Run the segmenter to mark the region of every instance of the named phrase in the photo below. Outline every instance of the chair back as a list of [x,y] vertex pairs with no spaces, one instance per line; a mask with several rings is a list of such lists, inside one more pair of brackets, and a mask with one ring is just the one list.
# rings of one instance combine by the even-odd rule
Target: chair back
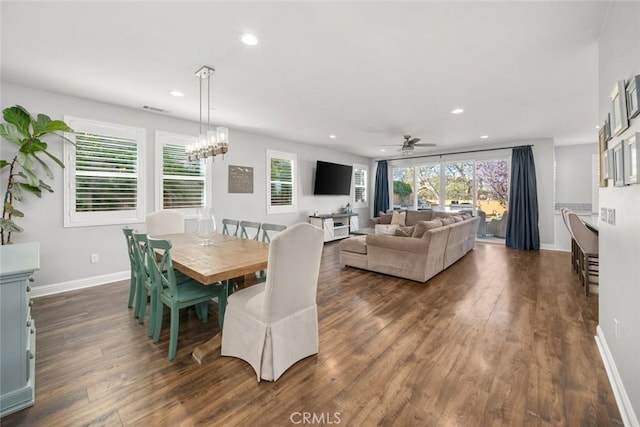
[[184,215],[180,212],[172,210],[161,210],[147,215],[146,218],[147,233],[151,236],[170,234],[185,233],[185,222]]
[[[237,235],[239,227],[239,220],[225,219],[222,220],[223,227],[222,234],[225,235],[231,235],[235,237],[237,237]],[[232,234],[229,227],[233,227],[233,232]]]
[[572,211],[567,208],[561,208],[561,212],[562,218],[566,228],[567,228],[572,237],[575,239],[575,236],[574,238],[568,219],[568,213]]
[[172,296],[177,295],[177,288],[174,269],[173,268],[170,252],[172,245],[170,241],[148,237],[147,261],[151,274],[151,278],[154,285],[159,293],[165,292]]
[[[272,237],[276,234],[286,229],[286,226],[282,225],[272,224],[266,223],[262,223],[261,227],[262,233],[262,242],[270,242]],[[272,233],[271,235],[268,233]]]
[[[261,223],[257,222],[247,221],[240,221],[240,237],[247,239],[258,240],[260,231]],[[250,230],[255,228],[255,231]]]
[[134,250],[134,243],[133,234],[134,230],[129,228],[123,228],[123,233],[125,237],[127,244],[127,248],[130,261],[132,268],[136,266],[136,260]]
[[317,282],[324,241],[324,232],[308,223],[300,223],[292,226],[274,236],[270,244],[269,250],[267,276],[265,287],[265,298],[263,316],[264,322],[272,322],[316,304]]
[[139,273],[141,278],[146,278],[150,277],[150,273],[149,268],[147,257],[148,235],[145,233],[133,233],[134,248],[133,249]]
[[598,235],[589,229],[579,217],[573,212],[568,211],[566,215],[570,227],[570,231],[577,243],[584,253],[593,255],[598,254]]

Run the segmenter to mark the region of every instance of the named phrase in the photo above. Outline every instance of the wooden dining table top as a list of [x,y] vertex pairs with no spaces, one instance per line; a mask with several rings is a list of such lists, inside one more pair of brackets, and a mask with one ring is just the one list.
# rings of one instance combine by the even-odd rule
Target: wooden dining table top
[[193,233],[181,233],[156,236],[153,237],[172,241],[171,256],[174,268],[203,284],[208,285],[254,273],[258,271],[266,269],[268,260],[269,244],[258,241],[217,234],[211,240],[213,244],[206,246],[200,245],[201,240]]

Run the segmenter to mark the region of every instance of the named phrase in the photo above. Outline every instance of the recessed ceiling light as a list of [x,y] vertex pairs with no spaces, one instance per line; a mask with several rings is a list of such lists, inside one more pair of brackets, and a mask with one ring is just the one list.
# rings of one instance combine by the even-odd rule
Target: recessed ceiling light
[[599,126],[595,126],[595,129],[599,129],[601,127]]
[[382,152],[385,152],[387,150],[383,148],[379,150]]
[[248,33],[246,33],[241,36],[241,41],[245,44],[250,46],[254,46],[258,44],[258,40],[256,36],[252,34]]
[[184,96],[184,93],[178,90],[173,90],[169,92],[171,96],[180,97]]
[[457,108],[451,111],[452,114],[459,114],[465,111],[463,110],[465,109]]
[[329,136],[330,139],[335,139],[336,137],[336,135],[332,134],[330,135]]
[[486,139],[490,137],[487,135],[483,135],[479,137],[482,139]]

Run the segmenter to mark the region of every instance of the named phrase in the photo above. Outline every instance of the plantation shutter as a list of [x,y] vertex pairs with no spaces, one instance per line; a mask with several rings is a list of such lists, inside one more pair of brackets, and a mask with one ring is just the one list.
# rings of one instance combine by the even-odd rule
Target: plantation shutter
[[276,206],[291,205],[293,201],[293,166],[292,161],[284,159],[272,158],[271,161],[271,205]]
[[354,179],[355,201],[357,203],[366,203],[366,170],[357,168],[354,168]]
[[85,133],[76,133],[75,174],[75,212],[99,212],[137,210],[138,166],[138,142],[132,139]]
[[204,193],[205,183],[204,168],[202,162],[190,162],[187,158],[184,145],[163,144],[163,180],[162,184],[163,188],[163,209],[196,208],[204,206]]

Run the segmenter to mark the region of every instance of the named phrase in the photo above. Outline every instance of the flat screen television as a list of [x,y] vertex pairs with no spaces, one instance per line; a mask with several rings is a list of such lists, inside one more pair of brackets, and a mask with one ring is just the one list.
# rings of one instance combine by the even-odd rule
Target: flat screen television
[[349,195],[351,190],[352,166],[332,163],[321,161],[317,161],[316,167],[314,193],[316,195]]

